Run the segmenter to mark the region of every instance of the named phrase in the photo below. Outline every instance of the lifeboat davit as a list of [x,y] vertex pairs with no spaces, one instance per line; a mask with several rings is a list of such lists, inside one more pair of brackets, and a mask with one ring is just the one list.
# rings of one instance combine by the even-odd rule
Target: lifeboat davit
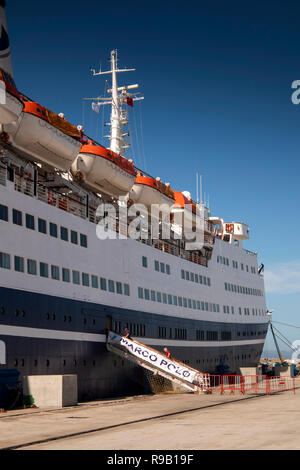
[[136,203],[143,204],[149,208],[153,204],[166,204],[171,207],[174,203],[174,192],[169,185],[161,182],[159,178],[154,178],[142,175],[138,175],[132,188],[129,194],[129,198]]
[[106,148],[91,142],[82,146],[79,154],[71,166],[71,171],[75,179],[83,183],[92,189],[97,191],[104,192],[115,197],[127,195],[133,185],[136,175],[136,171],[132,161]]
[[14,147],[24,152],[35,159],[46,163],[55,168],[65,171],[69,169],[72,162],[75,159],[82,144],[82,132],[62,117],[33,101],[24,101],[24,108],[19,118],[15,123],[5,126],[4,129],[9,137],[9,142]]
[[17,121],[24,107],[24,104],[13,79],[9,73],[0,68],[0,124],[9,124]]

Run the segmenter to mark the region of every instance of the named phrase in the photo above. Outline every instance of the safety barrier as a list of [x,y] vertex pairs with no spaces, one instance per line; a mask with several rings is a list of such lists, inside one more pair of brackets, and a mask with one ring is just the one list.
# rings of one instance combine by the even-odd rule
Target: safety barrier
[[232,395],[236,393],[244,394],[265,394],[270,395],[270,394],[282,391],[293,391],[295,394],[295,378],[287,377],[271,377],[264,375],[210,375],[209,378],[209,393],[218,393],[222,395],[227,393]]

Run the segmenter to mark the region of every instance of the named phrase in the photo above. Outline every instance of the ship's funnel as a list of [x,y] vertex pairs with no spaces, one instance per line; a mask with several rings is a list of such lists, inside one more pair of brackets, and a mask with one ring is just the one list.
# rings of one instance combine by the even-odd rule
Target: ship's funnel
[[12,66],[11,59],[11,54],[8,34],[7,29],[7,25],[5,9],[6,4],[5,0],[0,0],[0,68],[7,72],[12,78],[13,76]]

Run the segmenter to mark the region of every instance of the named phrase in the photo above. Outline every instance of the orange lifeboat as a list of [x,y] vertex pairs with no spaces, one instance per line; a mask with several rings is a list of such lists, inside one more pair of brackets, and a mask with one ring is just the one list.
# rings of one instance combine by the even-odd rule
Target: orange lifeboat
[[166,204],[171,207],[174,203],[174,192],[169,185],[161,182],[159,178],[154,178],[142,175],[138,175],[135,180],[134,184],[129,194],[129,198],[136,203],[144,204],[145,206],[149,207],[153,204]]
[[96,191],[102,191],[115,197],[126,195],[130,190],[134,182],[136,175],[136,171],[132,161],[102,146],[96,144],[90,141],[88,144],[82,146],[79,153],[71,166],[71,171],[75,179],[79,180]]
[[75,158],[82,144],[82,136],[79,130],[61,116],[54,113],[36,102],[24,100],[24,108],[18,120],[14,123],[5,126],[4,129],[10,138],[9,142],[16,148],[29,155],[35,159],[46,163],[61,170],[65,171],[69,169],[72,162]]
[[20,94],[17,89],[15,83],[13,79],[9,73],[0,68],[0,124],[9,124],[15,121],[17,121],[23,109],[24,105],[22,100]]

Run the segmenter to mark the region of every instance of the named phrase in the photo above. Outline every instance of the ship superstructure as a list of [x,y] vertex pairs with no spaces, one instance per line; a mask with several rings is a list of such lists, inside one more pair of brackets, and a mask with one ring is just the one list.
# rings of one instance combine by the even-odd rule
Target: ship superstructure
[[[170,186],[138,169],[125,157],[128,116],[125,108],[141,97],[130,91],[138,85],[119,87],[116,78],[118,72],[130,70],[117,68],[117,55],[115,49],[111,54],[111,98],[102,101],[111,105],[110,149],[86,137],[81,126],[76,127],[18,91],[8,68],[0,61],[5,102],[0,104],[1,139],[0,154],[0,368],[17,368],[23,374],[78,374],[79,399],[135,393],[142,389],[142,371],[107,351],[105,343],[108,328],[120,334],[126,326],[137,340],[161,350],[167,345],[176,357],[195,368],[207,372],[239,372],[239,367],[255,365],[259,361],[267,330],[267,322],[263,277],[258,268],[257,254],[244,249],[242,243],[250,237],[248,227],[245,223],[229,222],[211,216],[208,208],[194,202],[188,192],[174,191]],[[170,210],[170,237],[166,240],[159,229],[156,239],[150,236],[134,239],[127,235],[132,219],[120,217],[120,207],[129,211],[136,202],[148,207],[154,204],[165,204]],[[192,228],[198,211],[202,214],[203,238],[200,243],[190,243],[183,235],[185,226],[177,220],[190,220]],[[104,202],[116,208],[116,218],[107,227],[100,223],[99,208]],[[151,235],[151,219],[145,218],[142,229]],[[0,7],[0,17],[5,18],[3,0]],[[164,225],[162,217],[158,214],[159,228]],[[187,219],[178,219],[178,214],[187,215]]]

